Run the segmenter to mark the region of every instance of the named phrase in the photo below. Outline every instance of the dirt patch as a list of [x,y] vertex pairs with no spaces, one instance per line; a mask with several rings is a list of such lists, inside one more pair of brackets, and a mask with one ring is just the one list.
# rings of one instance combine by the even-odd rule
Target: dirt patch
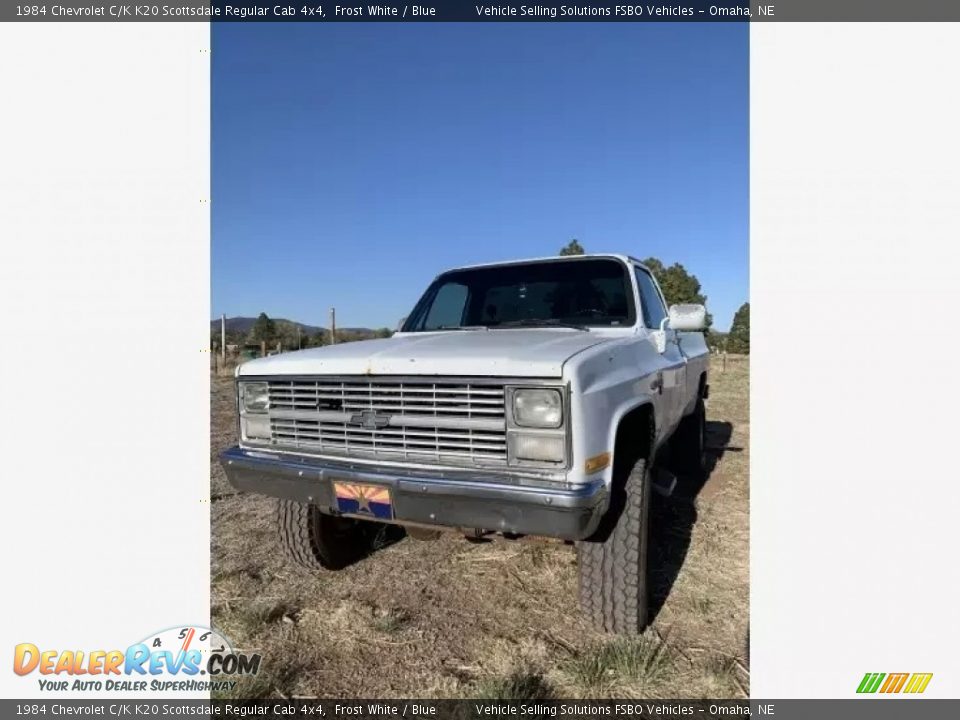
[[214,456],[236,440],[232,378],[212,377],[211,472],[211,532],[212,622],[238,646],[263,653],[262,673],[238,686],[237,696],[369,697],[743,697],[749,688],[746,646],[748,619],[748,363],[740,361],[712,367],[708,433],[712,470],[706,482],[681,478],[674,497],[654,503],[651,549],[653,624],[643,637],[628,641],[593,631],[578,614],[574,547],[558,542],[505,541],[474,545],[448,532],[432,543],[403,538],[343,571],[314,575],[286,566],[278,549],[274,524],[275,500],[233,491]]

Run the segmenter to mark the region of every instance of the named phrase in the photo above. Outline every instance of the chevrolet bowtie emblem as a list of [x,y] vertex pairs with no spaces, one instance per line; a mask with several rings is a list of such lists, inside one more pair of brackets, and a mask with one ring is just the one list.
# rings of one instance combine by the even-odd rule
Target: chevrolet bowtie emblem
[[349,422],[353,425],[359,425],[368,430],[380,429],[389,425],[390,419],[390,415],[382,415],[373,410],[366,410],[352,415]]

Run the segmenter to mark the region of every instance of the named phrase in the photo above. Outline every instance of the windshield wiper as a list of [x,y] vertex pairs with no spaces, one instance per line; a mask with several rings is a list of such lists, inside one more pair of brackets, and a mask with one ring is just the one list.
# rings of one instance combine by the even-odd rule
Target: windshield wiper
[[437,330],[471,331],[486,330],[490,329],[485,325],[469,325],[461,326],[443,325],[436,328]]
[[506,321],[493,326],[496,328],[524,328],[547,327],[560,327],[574,329],[581,331],[589,331],[589,327],[580,324],[565,322],[554,319],[541,319],[531,318]]

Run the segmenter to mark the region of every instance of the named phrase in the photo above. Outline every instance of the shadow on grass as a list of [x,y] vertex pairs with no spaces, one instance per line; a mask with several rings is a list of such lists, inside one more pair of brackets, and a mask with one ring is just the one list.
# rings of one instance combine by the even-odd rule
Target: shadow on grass
[[406,537],[406,531],[400,526],[348,517],[337,517],[324,515],[319,517],[321,522],[330,524],[325,540],[329,546],[335,548],[335,554],[328,562],[327,567],[334,570],[341,570],[360,562],[377,552],[394,544]]
[[498,700],[524,700],[553,699],[555,695],[554,689],[539,672],[522,670],[518,670],[506,676],[486,678],[480,681],[472,690],[471,696],[479,699]]
[[352,559],[351,564],[358,562],[373,554],[399,542],[408,536],[403,526],[381,523],[370,522],[364,530],[368,541],[358,548],[356,557]]
[[650,584],[650,623],[654,621],[669,596],[686,558],[690,546],[693,528],[697,521],[696,498],[708,481],[726,452],[741,452],[742,448],[728,446],[734,427],[728,422],[708,421],[706,427],[707,464],[705,472],[693,475],[678,475],[676,485],[671,496],[667,498],[654,494],[650,510],[650,527],[648,565],[648,580]]

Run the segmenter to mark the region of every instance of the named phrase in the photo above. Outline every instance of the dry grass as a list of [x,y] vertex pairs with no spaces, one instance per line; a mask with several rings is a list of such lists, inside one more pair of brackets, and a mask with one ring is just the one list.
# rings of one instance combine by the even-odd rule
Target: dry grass
[[584,694],[596,694],[600,696],[626,697],[639,691],[644,694],[653,694],[676,671],[677,653],[669,644],[651,634],[636,638],[617,638],[576,654],[569,666],[569,674],[573,685]]
[[228,354],[225,358],[221,357],[218,351],[211,351],[211,362],[210,367],[212,376],[223,378],[233,378],[238,365],[245,361],[239,355],[232,353]]
[[235,492],[226,481],[214,455],[236,440],[231,378],[213,377],[211,470],[212,516],[212,620],[236,645],[263,653],[261,674],[238,686],[237,696],[456,697],[517,698],[584,697],[741,697],[749,690],[746,645],[748,625],[748,361],[728,362],[724,373],[715,358],[711,380],[708,438],[714,466],[705,484],[680,479],[674,498],[658,500],[654,507],[651,552],[654,623],[644,636],[629,641],[595,632],[577,612],[575,553],[568,544],[529,540],[471,544],[447,532],[431,543],[405,538],[342,572],[311,575],[284,564],[274,535],[274,500]]

